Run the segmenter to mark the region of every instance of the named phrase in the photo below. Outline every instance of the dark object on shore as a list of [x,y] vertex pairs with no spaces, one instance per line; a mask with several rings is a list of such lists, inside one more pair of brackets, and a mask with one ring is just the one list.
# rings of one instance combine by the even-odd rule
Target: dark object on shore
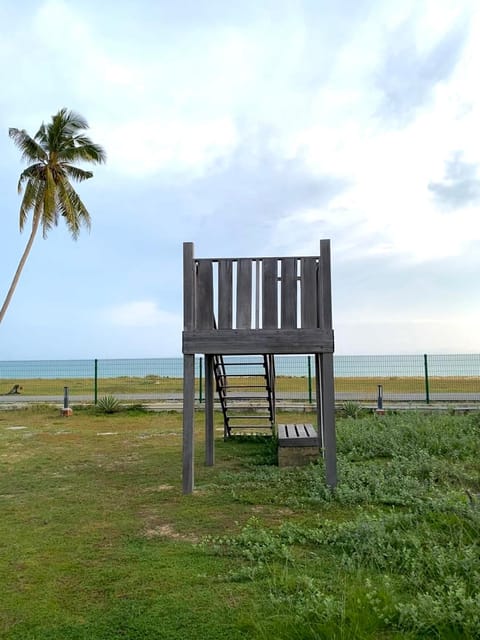
[[20,394],[23,387],[17,384],[15,384],[10,390],[10,391],[3,395],[11,395]]

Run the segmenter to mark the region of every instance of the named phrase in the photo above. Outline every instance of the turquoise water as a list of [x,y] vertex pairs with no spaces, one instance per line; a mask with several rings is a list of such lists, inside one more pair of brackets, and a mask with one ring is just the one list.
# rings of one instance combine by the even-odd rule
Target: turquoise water
[[[425,359],[423,355],[359,355],[357,356],[334,356],[334,368],[336,377],[349,377],[366,376],[370,377],[421,376],[425,375]],[[95,374],[95,360],[37,360],[33,361],[0,361],[0,378],[13,379],[58,378],[93,378]],[[149,359],[110,359],[97,361],[97,374],[99,378],[121,377],[144,377],[150,375],[162,377],[183,377],[183,358],[151,358]],[[428,376],[480,376],[480,354],[451,354],[447,355],[427,355]],[[313,374],[314,368],[314,358],[307,356],[277,356],[275,359],[276,373],[283,376],[307,376],[309,360]],[[252,362],[251,374],[259,370],[254,363],[259,359],[252,356],[240,358],[244,362]],[[200,367],[200,358],[197,358],[197,372]],[[226,360],[235,360],[230,357]]]

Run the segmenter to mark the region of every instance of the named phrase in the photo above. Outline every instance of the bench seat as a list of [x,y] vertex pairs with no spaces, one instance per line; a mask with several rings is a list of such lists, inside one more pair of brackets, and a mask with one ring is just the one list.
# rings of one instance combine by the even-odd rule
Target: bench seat
[[312,424],[279,424],[277,432],[278,436],[278,461],[279,467],[289,467],[304,466],[317,461],[320,453],[318,435]]
[[278,424],[278,434],[279,446],[285,447],[318,446],[318,435],[312,424]]

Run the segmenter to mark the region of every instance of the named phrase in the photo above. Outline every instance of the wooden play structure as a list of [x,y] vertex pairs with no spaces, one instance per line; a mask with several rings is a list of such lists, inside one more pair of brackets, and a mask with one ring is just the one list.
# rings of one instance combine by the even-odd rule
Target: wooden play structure
[[[333,362],[334,340],[332,326],[330,240],[320,240],[320,255],[311,257],[195,258],[193,243],[183,243],[184,311],[183,349],[184,359],[183,460],[183,493],[188,494],[194,490],[194,442],[195,354],[203,354],[205,358],[205,464],[214,465],[214,392],[216,388],[224,418],[224,437],[228,437],[237,429],[249,427],[274,429],[275,423],[275,354],[314,354],[315,366],[318,436],[314,442],[324,455],[327,484],[333,488],[337,483]],[[262,387],[263,410],[253,418],[234,411],[234,403],[242,399],[237,383],[243,377],[250,383],[242,386],[250,395],[245,398],[259,398],[258,387]],[[252,356],[258,356],[258,367],[262,368],[261,374],[251,374]],[[282,434],[298,434],[298,430],[282,428]],[[229,360],[229,356],[248,356],[246,360]],[[256,375],[260,384],[251,384]],[[233,379],[237,382],[233,388],[228,382]],[[247,368],[245,375],[240,372],[243,365]]]

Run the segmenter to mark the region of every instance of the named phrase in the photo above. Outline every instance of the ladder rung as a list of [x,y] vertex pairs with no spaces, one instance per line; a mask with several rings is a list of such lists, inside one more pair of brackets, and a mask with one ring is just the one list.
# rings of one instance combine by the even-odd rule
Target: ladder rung
[[230,425],[229,429],[271,429],[273,428],[271,424],[259,425],[248,425],[242,424],[244,425]]
[[259,377],[266,378],[265,373],[245,373],[229,372],[224,374],[222,373],[217,376],[220,378],[228,378],[235,377],[239,378],[248,377]]
[[242,396],[233,396],[228,394],[224,394],[224,396],[223,396],[225,400],[237,401],[256,400],[260,401],[263,400],[269,400],[268,396],[246,396],[248,395]]
[[265,389],[265,385],[251,385],[231,384],[227,384],[222,387],[223,389],[228,388],[246,388],[244,389],[253,388],[258,388]]
[[253,362],[240,361],[238,362],[225,362],[225,361],[222,363],[217,363],[215,366],[222,366],[222,364],[226,367],[229,366],[233,367],[234,366],[262,366],[263,368],[264,364],[263,361]]
[[228,416],[229,421],[233,419],[248,419],[255,420],[259,419],[262,420],[266,418],[264,417],[268,417],[268,414],[252,415],[237,415],[233,414]]

